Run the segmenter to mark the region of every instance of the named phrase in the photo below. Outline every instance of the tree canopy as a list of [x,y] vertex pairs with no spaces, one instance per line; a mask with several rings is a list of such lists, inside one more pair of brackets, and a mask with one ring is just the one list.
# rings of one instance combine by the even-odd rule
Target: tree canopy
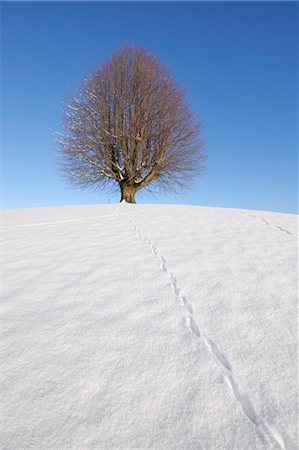
[[68,180],[77,187],[86,187],[111,188],[118,186],[121,192],[121,200],[134,203],[137,190],[150,187],[174,190],[188,186],[192,178],[202,172],[205,157],[203,141],[201,137],[201,124],[196,118],[186,100],[185,92],[174,80],[169,69],[162,65],[157,56],[141,48],[131,47],[121,47],[113,53],[112,58],[102,63],[96,71],[88,75],[81,84],[78,94],[72,98],[64,113],[62,133],[58,133],[55,139],[59,146],[62,159],[61,167]]

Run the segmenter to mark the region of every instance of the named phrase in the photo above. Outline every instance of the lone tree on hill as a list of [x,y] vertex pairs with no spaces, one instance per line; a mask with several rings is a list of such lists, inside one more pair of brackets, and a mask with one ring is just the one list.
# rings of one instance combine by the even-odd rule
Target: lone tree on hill
[[196,119],[185,99],[185,93],[174,81],[169,70],[162,65],[157,57],[143,49],[132,47],[121,47],[114,52],[111,59],[103,63],[99,69],[87,77],[83,82],[78,96],[72,98],[64,114],[63,123],[64,133],[57,133],[55,140],[59,145],[62,158],[62,169],[67,178],[77,187],[95,186],[102,188],[118,186],[121,192],[121,199],[129,203],[135,203],[135,193],[143,188],[154,187],[174,189],[187,187],[192,177],[203,170],[204,153],[202,141],[200,137],[201,125]]

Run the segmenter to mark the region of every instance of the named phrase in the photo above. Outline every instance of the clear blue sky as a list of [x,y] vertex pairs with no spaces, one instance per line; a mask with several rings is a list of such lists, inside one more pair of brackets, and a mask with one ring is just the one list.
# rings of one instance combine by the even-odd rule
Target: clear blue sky
[[62,102],[69,99],[73,91],[85,74],[110,55],[115,47],[122,43],[141,45],[157,53],[162,62],[170,66],[176,79],[187,91],[190,104],[203,122],[209,157],[205,174],[193,188],[181,195],[139,196],[139,203],[177,203],[293,212],[297,211],[297,47],[297,4],[293,2],[189,2],[134,2],[130,3],[78,2],[2,2],[2,71],[3,181],[3,205],[4,209],[58,205],[106,203],[119,201],[119,194],[110,195],[89,190],[81,191],[70,188],[57,172],[55,158],[55,146],[51,140],[52,131],[59,128],[62,111]]

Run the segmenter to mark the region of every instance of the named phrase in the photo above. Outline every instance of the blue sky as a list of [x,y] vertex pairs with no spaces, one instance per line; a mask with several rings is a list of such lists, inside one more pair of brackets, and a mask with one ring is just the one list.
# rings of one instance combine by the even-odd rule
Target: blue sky
[[293,212],[297,210],[297,50],[297,4],[293,2],[119,2],[2,2],[2,110],[3,208],[8,209],[15,208],[115,202],[119,200],[119,195],[86,190],[82,191],[72,189],[61,178],[56,168],[55,145],[51,140],[52,131],[59,129],[64,101],[68,101],[81,79],[99,63],[110,56],[114,48],[121,44],[141,45],[157,53],[163,63],[171,67],[175,78],[187,90],[188,100],[203,122],[208,154],[206,173],[191,189],[180,195],[168,194],[152,197],[141,194],[137,200],[141,203],[176,203]]

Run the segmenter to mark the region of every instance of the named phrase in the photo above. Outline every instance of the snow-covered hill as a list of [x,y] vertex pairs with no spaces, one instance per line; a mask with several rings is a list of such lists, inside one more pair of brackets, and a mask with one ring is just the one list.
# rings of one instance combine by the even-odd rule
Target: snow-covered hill
[[267,212],[188,206],[134,205],[109,205],[31,209],[4,213],[4,300],[2,304],[2,383],[1,440],[3,449],[152,449],[216,450],[297,449],[297,251],[296,246],[297,216]]

